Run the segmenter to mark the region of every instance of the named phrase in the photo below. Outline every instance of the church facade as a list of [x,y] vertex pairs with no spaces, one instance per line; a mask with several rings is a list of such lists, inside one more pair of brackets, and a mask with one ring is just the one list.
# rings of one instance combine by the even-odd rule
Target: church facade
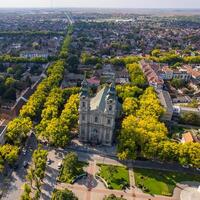
[[119,103],[117,99],[114,82],[109,87],[107,86],[103,87],[100,91],[97,92],[96,96],[90,98],[89,91],[89,87],[85,78],[82,84],[80,96],[79,115],[79,135],[80,141],[95,144],[100,144],[104,145],[111,146],[112,144],[114,133],[115,125],[115,121],[119,112]]

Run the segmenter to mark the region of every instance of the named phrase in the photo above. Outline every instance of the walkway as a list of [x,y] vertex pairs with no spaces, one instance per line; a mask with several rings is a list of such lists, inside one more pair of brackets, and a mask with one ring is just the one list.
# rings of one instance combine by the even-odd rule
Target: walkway
[[96,166],[96,162],[94,161],[90,161],[89,164],[88,169],[87,167],[88,176],[85,180],[80,183],[76,183],[73,185],[68,184],[64,183],[57,184],[56,188],[58,189],[62,189],[67,188],[70,190],[72,190],[79,200],[101,200],[106,196],[111,195],[109,194],[114,194],[119,197],[122,196],[126,199],[129,200],[180,200],[172,197],[156,196],[152,196],[148,194],[146,194],[142,192],[134,186],[134,177],[133,170],[131,169],[129,170],[130,180],[131,187],[125,191],[115,190],[111,190],[104,187],[99,188],[97,182],[100,181],[95,179]]

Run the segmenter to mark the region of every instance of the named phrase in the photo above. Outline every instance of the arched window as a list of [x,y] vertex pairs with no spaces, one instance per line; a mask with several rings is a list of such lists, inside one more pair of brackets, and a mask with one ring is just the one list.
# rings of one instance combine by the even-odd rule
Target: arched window
[[82,106],[84,109],[85,105],[85,102],[82,102]]
[[98,121],[98,117],[96,115],[95,120],[96,124]]
[[109,111],[112,111],[112,107],[113,106],[109,105]]

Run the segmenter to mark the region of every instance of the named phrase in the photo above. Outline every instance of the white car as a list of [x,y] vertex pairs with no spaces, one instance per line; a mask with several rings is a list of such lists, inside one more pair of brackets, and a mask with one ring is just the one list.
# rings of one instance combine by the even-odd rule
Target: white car
[[58,169],[61,169],[62,165],[62,163],[60,161],[58,164]]
[[49,158],[47,161],[47,165],[50,165],[51,164],[51,160]]

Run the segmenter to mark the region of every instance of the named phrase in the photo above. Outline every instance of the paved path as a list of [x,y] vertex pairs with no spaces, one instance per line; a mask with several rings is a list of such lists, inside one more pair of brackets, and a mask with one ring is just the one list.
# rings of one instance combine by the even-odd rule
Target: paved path
[[[127,200],[180,200],[172,197],[156,196],[152,196],[148,194],[145,194],[136,188],[131,187],[129,190],[124,191],[116,190],[112,190],[105,188],[98,188],[98,186],[95,186],[94,182],[97,181],[94,176],[95,174],[95,162],[90,161],[87,171],[88,173],[88,178],[85,179],[85,185],[76,183],[73,185],[62,183],[56,185],[57,190],[58,189],[63,189],[67,188],[70,190],[72,190],[79,200],[101,200],[106,196],[111,195],[109,194],[114,194],[119,197],[122,196]],[[133,174],[133,171],[131,170],[129,171],[131,179],[134,179],[132,178]],[[134,182],[133,180],[132,185]]]

